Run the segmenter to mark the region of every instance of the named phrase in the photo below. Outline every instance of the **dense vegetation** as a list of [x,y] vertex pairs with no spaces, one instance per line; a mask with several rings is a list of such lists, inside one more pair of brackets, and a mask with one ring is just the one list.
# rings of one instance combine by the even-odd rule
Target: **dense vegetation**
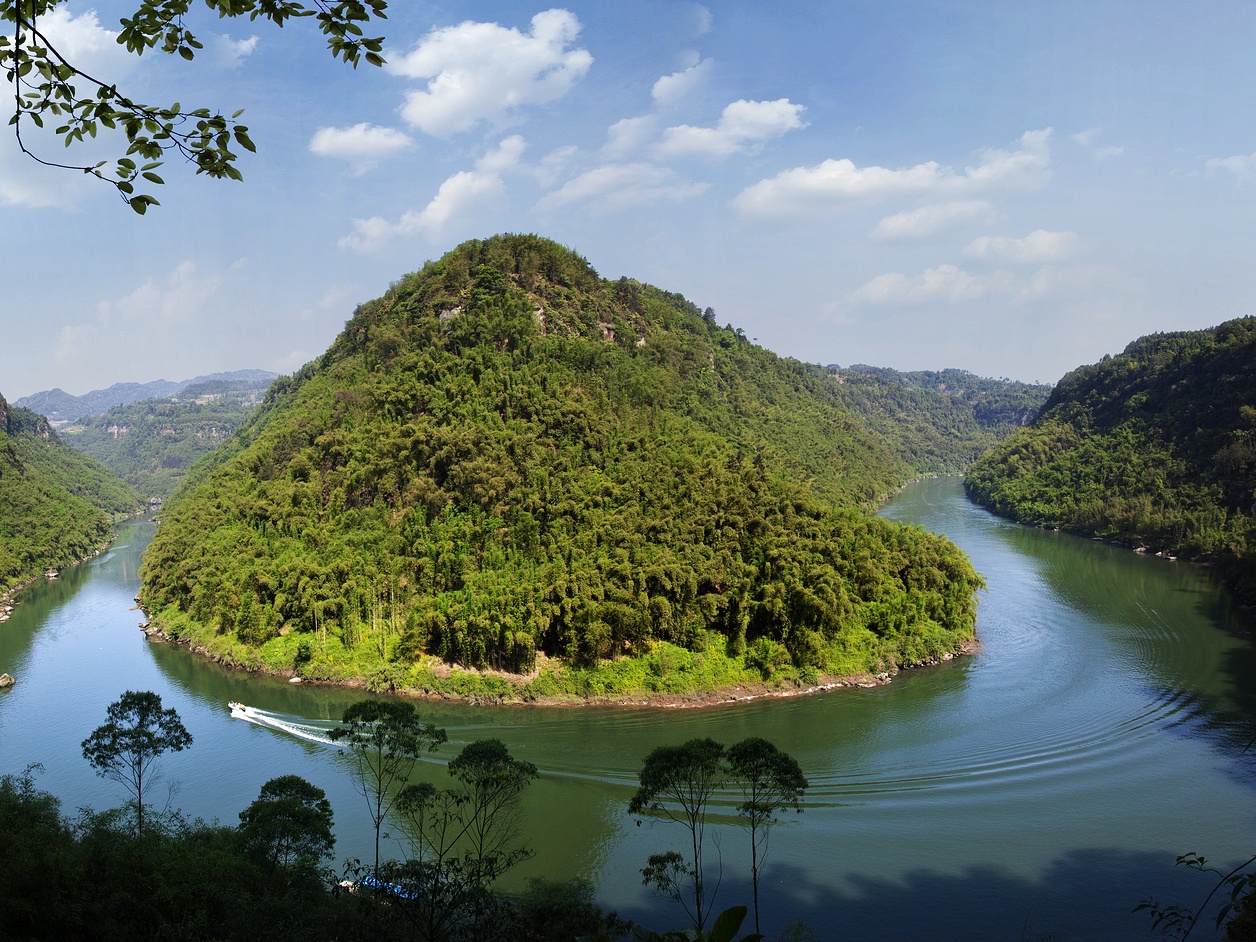
[[996,512],[1030,523],[1112,538],[1166,553],[1220,559],[1250,594],[1256,590],[1251,551],[1256,544],[1256,318],[1248,316],[1207,330],[1149,335],[1130,344],[1122,354],[1073,371],[1060,381],[1035,423],[1003,441],[971,469],[965,481],[970,496]]
[[838,397],[891,445],[900,459],[921,473],[961,473],[994,444],[1033,419],[1051,391],[1051,386],[979,377],[962,370],[904,372],[863,365],[855,365],[844,369],[834,366],[827,368],[839,385]]
[[221,380],[193,384],[167,398],[153,398],[115,407],[106,412],[63,427],[59,432],[69,445],[95,458],[137,490],[143,500],[165,500],[174,492],[194,462],[226,440],[246,419],[259,402],[271,380],[264,378],[262,382]]
[[[646,665],[629,686],[667,689],[675,665],[691,672],[689,683],[731,682],[780,674],[803,678],[886,669],[948,655],[972,635],[978,575],[947,540],[861,512],[915,473],[842,405],[836,385],[822,368],[778,359],[681,297],[625,278],[606,282],[575,254],[539,237],[509,236],[465,244],[359,308],[325,356],[272,387],[263,405],[229,442],[196,467],[168,510],[142,567],[144,605],[161,627],[230,660],[326,677],[371,676],[382,686],[424,686],[433,673],[425,654],[459,665],[527,672],[558,656],[585,693],[613,692],[624,684],[581,672],[604,663]],[[555,692],[543,671],[533,692]]]
[[30,410],[12,407],[0,396],[0,594],[53,568],[58,568],[85,557],[108,540],[110,517],[139,511],[139,502],[134,492],[95,461],[68,448],[50,427],[46,419]]
[[18,399],[15,404],[43,414],[55,428],[83,418],[99,415],[115,407],[150,399],[159,399],[177,396],[191,386],[247,386],[263,388],[276,378],[277,374],[259,370],[242,370],[224,373],[216,373],[176,382],[157,380],[145,383],[117,383],[105,389],[94,390],[77,397],[58,388],[39,392]]

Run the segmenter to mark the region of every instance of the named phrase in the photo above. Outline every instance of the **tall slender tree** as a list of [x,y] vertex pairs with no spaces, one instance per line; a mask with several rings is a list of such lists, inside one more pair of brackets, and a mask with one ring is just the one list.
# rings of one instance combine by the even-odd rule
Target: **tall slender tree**
[[81,743],[83,755],[100,776],[121,783],[133,798],[135,808],[137,834],[143,834],[145,789],[159,779],[156,760],[167,751],[181,751],[192,744],[192,737],[173,708],[163,708],[160,695],[147,691],[127,691],[107,708],[107,722],[97,728]]
[[331,739],[346,746],[354,756],[359,789],[366,800],[375,833],[375,855],[374,874],[378,878],[382,824],[394,806],[399,791],[408,780],[415,765],[423,753],[433,751],[448,740],[445,731],[430,723],[421,723],[413,705],[408,703],[365,700],[352,705],[343,714],[342,725],[330,731]]
[[[719,885],[708,893],[703,864],[707,810],[714,793],[726,784],[728,776],[723,745],[709,738],[690,740],[678,746],[661,746],[648,753],[639,775],[640,786],[629,803],[629,812],[635,814],[649,811],[684,825],[691,835],[691,855],[687,861],[675,852],[650,856],[648,865],[643,871],[644,881],[680,902],[698,929],[702,930]],[[690,909],[683,890],[685,882],[690,884],[695,908]]]
[[759,737],[751,737],[734,744],[726,752],[731,779],[741,791],[744,800],[737,806],[737,814],[750,834],[755,931],[760,933],[759,912],[759,869],[765,856],[771,827],[779,820],[776,813],[787,808],[801,812],[801,801],[808,784],[797,761],[772,743]]

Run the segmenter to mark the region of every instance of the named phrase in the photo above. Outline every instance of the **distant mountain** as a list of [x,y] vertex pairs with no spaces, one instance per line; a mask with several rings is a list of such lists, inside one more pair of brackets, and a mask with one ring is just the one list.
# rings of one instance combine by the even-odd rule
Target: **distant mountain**
[[1245,572],[1246,589],[1256,598],[1256,569],[1251,556],[1256,544],[1256,317],[1245,317],[1206,330],[1155,334],[1134,341],[1120,354],[1077,369],[1062,378],[1034,422],[1010,436],[972,467],[965,481],[969,495],[998,513],[1027,522],[1116,539],[1167,553],[1214,558]]
[[174,492],[194,462],[230,437],[260,402],[275,376],[261,371],[244,371],[195,380],[170,397],[145,399],[112,408],[105,413],[65,425],[59,431],[68,445],[97,459],[139,492],[144,501],[165,500]]
[[11,406],[0,396],[0,594],[45,572],[80,560],[109,539],[109,517],[139,511],[138,496],[99,463],[65,445],[44,417],[28,409]]
[[95,390],[80,396],[73,396],[58,388],[29,395],[14,401],[16,406],[28,408],[45,416],[55,429],[76,420],[102,414],[114,407],[148,399],[159,399],[174,396],[190,386],[209,383],[247,384],[251,386],[268,385],[280,374],[259,370],[241,370],[206,375],[179,382],[160,380],[144,383],[119,383],[102,390]]
[[980,377],[963,370],[899,372],[892,369],[858,364],[845,368],[830,366],[827,371],[837,380],[839,398],[887,440],[902,460],[921,473],[951,473],[963,471],[990,447],[1034,418],[1050,393],[1052,386]]

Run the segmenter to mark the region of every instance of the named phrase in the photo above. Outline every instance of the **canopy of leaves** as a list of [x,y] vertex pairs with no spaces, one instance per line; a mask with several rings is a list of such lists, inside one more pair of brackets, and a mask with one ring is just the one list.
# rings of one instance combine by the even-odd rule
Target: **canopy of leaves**
[[238,435],[192,471],[146,555],[142,601],[171,630],[231,634],[255,647],[290,632],[309,633],[310,671],[336,656],[353,658],[361,673],[430,654],[455,663],[527,671],[541,652],[583,664],[647,650],[658,640],[698,649],[707,630],[723,636],[738,656],[761,638],[798,667],[878,669],[928,660],[955,649],[972,632],[978,575],[947,540],[863,513],[914,473],[841,402],[835,384],[822,368],[777,358],[679,296],[630,280],[604,281],[575,253],[535,236],[505,236],[465,244],[359,308],[329,350],[290,379],[280,379]]
[[26,409],[12,407],[0,396],[0,592],[25,582],[51,568],[58,568],[85,557],[109,539],[109,517],[139,511],[137,494],[94,460],[67,447],[42,417]]
[[972,468],[965,481],[972,498],[998,513],[1030,523],[1121,540],[1168,553],[1223,558],[1244,575],[1247,592],[1256,590],[1250,550],[1256,543],[1256,317],[1246,317],[1207,330],[1149,335],[1130,344],[1122,354],[1073,371],[1061,380],[1034,423],[1007,438]]

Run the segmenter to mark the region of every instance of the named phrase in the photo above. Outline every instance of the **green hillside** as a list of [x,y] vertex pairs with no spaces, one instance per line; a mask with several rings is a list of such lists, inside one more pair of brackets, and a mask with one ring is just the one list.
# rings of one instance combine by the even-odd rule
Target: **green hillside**
[[194,462],[231,436],[257,406],[273,378],[268,374],[259,381],[212,381],[189,386],[171,397],[147,399],[113,408],[104,413],[60,428],[59,434],[72,447],[95,458],[137,490],[143,500],[169,498]]
[[1156,334],[1136,340],[1121,354],[1073,371],[1062,379],[1034,423],[1006,439],[971,469],[965,483],[971,497],[998,513],[1030,523],[1117,539],[1170,554],[1215,558],[1244,573],[1248,593],[1255,587],[1250,553],[1256,539],[1256,318],[1246,317],[1203,331]]
[[828,367],[838,386],[839,399],[864,419],[868,426],[884,438],[904,462],[924,474],[962,472],[990,447],[1034,418],[1051,391],[1051,386],[980,377],[962,370],[902,372],[859,364],[846,368]]
[[390,685],[430,685],[432,655],[449,664],[527,672],[550,657],[563,658],[567,677],[615,658],[615,670],[649,664],[638,680],[606,680],[606,671],[586,676],[584,693],[641,683],[658,689],[761,675],[810,677],[921,662],[953,652],[972,634],[977,577],[966,558],[947,540],[863,512],[914,473],[841,404],[823,368],[778,359],[681,297],[628,279],[605,281],[576,254],[535,236],[509,236],[465,244],[359,308],[325,355],[272,387],[263,405],[234,439],[197,466],[170,505],[142,569],[142,600],[158,624],[228,660],[328,677],[371,676]]
[[95,461],[72,450],[59,439],[44,417],[24,408],[12,407],[0,396],[0,593],[22,584],[52,568],[58,568],[83,558],[109,539],[109,517],[139,511],[137,494]]

